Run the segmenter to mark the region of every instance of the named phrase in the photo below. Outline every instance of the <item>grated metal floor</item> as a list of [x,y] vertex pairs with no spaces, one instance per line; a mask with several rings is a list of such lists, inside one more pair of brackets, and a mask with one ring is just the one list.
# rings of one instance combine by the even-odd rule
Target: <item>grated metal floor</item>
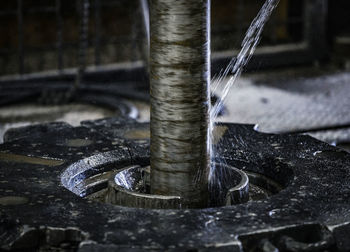
[[[332,73],[327,74],[323,73],[321,76],[311,77],[289,74],[286,78],[281,78],[281,73],[275,72],[256,76],[252,75],[245,77],[243,76],[236,84],[228,96],[226,103],[227,114],[217,119],[220,121],[229,122],[259,124],[259,131],[275,133],[280,132],[310,132],[309,134],[323,141],[331,143],[350,142],[350,72]],[[220,90],[216,93],[220,96]],[[340,129],[339,130],[339,126],[344,126]]]

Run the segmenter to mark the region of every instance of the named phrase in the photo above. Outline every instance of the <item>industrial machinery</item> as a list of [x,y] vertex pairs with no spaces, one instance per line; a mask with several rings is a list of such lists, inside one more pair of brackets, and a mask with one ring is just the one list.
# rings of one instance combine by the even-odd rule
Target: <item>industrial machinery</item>
[[[77,70],[64,69],[62,50],[62,0],[56,0],[53,9],[35,9],[56,12],[58,41],[57,46],[58,71],[50,74],[25,74],[23,37],[18,35],[19,77],[3,77],[0,83],[1,105],[9,111],[0,113],[0,121],[9,126],[3,127],[3,142],[0,146],[0,250],[15,251],[350,251],[350,245],[350,155],[347,151],[313,138],[310,134],[331,143],[334,138],[345,141],[348,136],[348,100],[344,98],[344,89],[332,91],[328,86],[337,82],[343,89],[349,80],[347,71],[318,78],[309,77],[292,83],[288,94],[257,85],[246,87],[258,97],[259,106],[282,107],[309,108],[312,113],[301,116],[300,110],[289,108],[290,112],[263,114],[261,122],[256,115],[265,110],[254,107],[257,113],[246,110],[242,116],[244,123],[220,122],[210,121],[210,96],[220,99],[220,92],[210,94],[210,64],[214,74],[228,61],[228,52],[216,52],[210,63],[209,0],[150,0],[150,26],[147,25],[147,1],[140,1],[143,10],[140,23],[149,28],[150,60],[147,65],[139,62],[93,68],[87,68],[89,42],[87,43],[89,18],[93,15],[97,26],[101,26],[101,3],[113,6],[113,1],[95,0],[92,9],[90,0],[77,1],[80,17]],[[327,55],[325,35],[326,1],[310,0],[303,6],[303,20],[285,18],[287,12],[278,12],[282,20],[301,25],[307,31],[293,46],[279,45],[268,51],[266,46],[259,49],[246,70],[256,69],[260,62],[269,59],[267,67],[321,62]],[[73,114],[75,125],[60,121],[73,107],[62,108],[76,103],[107,107],[109,112],[101,112],[103,118],[85,118],[81,115],[85,107]],[[25,108],[17,105],[24,102],[51,108],[44,111],[36,108],[15,118],[6,115]],[[101,34],[95,29],[95,64],[100,64],[103,59]],[[313,90],[322,84],[321,95],[307,99],[302,95],[289,99],[300,89]],[[23,0],[17,0],[18,34],[23,30]],[[230,101],[221,111],[223,121],[233,115]],[[243,1],[234,1],[241,13],[245,7]],[[276,104],[268,99],[279,96],[286,99]],[[342,105],[333,115],[325,107],[336,108]],[[281,0],[282,9],[293,2]],[[15,125],[24,118],[31,123]],[[149,104],[151,108],[151,122],[147,116]],[[257,120],[261,126],[245,123]],[[151,86],[150,97],[148,89],[148,79]],[[96,112],[96,108],[90,108],[89,113]],[[240,97],[249,97],[241,91]],[[329,92],[326,97],[322,90]]]

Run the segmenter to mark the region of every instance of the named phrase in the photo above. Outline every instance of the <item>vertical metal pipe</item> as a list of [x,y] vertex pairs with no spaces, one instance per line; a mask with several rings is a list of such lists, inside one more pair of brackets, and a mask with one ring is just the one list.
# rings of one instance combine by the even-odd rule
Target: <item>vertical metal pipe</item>
[[328,9],[328,0],[310,0],[304,2],[304,37],[308,45],[309,50],[311,53],[313,58],[317,61],[317,60],[324,59],[327,55],[327,51],[326,24]]
[[63,42],[62,21],[61,4],[61,0],[56,0],[56,16],[57,34],[57,45],[56,43],[57,49],[57,65],[59,72],[62,72],[63,68]]
[[150,41],[150,28],[149,11],[149,7],[148,0],[140,0],[140,4],[142,9],[143,20],[145,31],[147,38],[147,46],[149,49]]
[[85,72],[87,58],[88,40],[89,17],[89,9],[90,1],[88,0],[80,0],[80,27],[78,57],[78,69],[74,88],[77,89],[79,86],[82,80],[83,76]]
[[100,65],[100,37],[101,21],[101,17],[100,13],[101,9],[100,0],[95,0],[95,66]]
[[238,0],[237,5],[236,3],[237,9],[237,10],[234,15],[235,15],[235,21],[236,37],[235,39],[241,42],[244,36],[244,31],[245,27],[241,24],[244,24],[244,21],[246,5],[245,6],[244,0]]
[[210,31],[210,0],[151,0],[150,11],[151,38],[150,43],[150,72],[151,94],[151,190],[153,194],[170,195],[178,195],[182,197],[182,208],[203,207],[207,205],[208,193],[208,173],[210,165],[209,121],[210,97],[209,93],[210,73],[210,41],[209,37]]
[[17,13],[18,31],[18,54],[19,70],[19,74],[22,75],[24,74],[24,55],[23,36],[23,4],[22,0],[18,0],[17,3]]
[[149,7],[149,0],[139,0],[140,2],[140,7],[142,12],[144,28],[144,32],[146,36],[146,39],[147,43],[146,47],[143,47],[145,54],[143,52],[142,55],[144,56],[145,60],[145,65],[146,69],[148,69],[148,65],[150,42],[150,21],[149,12],[150,14]]

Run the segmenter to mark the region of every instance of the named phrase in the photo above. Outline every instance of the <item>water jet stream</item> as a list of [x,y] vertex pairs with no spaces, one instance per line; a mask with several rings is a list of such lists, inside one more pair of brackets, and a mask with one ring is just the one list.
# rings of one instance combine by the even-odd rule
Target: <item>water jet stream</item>
[[[225,69],[221,72],[217,78],[213,80],[211,84],[212,88],[211,87],[212,92],[215,92],[219,85],[224,82],[229,75],[228,81],[224,85],[221,97],[217,101],[212,107],[210,111],[210,139],[214,139],[214,124],[218,116],[220,111],[224,104],[226,100],[227,96],[233,85],[239,77],[251,58],[254,53],[257,46],[260,40],[263,29],[271,14],[278,4],[280,0],[267,0],[264,4],[257,15],[252,22],[246,33],[241,45],[241,49],[237,57],[233,57]],[[212,176],[215,166],[211,166],[209,177],[209,182],[213,179],[218,179]],[[215,146],[211,145],[211,153],[216,153],[215,152],[214,147]],[[212,154],[212,159],[216,155]],[[213,163],[214,159],[210,162]]]

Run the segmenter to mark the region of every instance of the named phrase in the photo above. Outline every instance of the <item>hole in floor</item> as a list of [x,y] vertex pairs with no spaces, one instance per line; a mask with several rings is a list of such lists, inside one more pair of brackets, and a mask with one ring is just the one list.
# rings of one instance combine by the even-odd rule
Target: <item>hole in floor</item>
[[[149,180],[149,166],[128,165],[126,160],[120,160],[111,153],[107,152],[98,154],[84,159],[77,162],[68,167],[62,175],[61,180],[62,184],[69,190],[80,196],[94,201],[132,207],[181,209],[181,197],[177,196],[167,196],[153,195],[149,194],[150,190]],[[285,181],[279,181],[279,177],[273,178],[270,176],[246,169],[243,171],[228,165],[218,164],[219,168],[214,180],[218,182],[210,183],[210,199],[207,207],[217,207],[244,203],[249,201],[253,201],[265,199],[279,192],[285,188]],[[141,162],[146,165],[150,161],[145,159]]]

